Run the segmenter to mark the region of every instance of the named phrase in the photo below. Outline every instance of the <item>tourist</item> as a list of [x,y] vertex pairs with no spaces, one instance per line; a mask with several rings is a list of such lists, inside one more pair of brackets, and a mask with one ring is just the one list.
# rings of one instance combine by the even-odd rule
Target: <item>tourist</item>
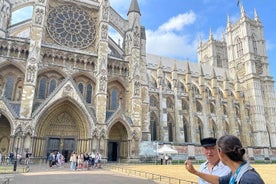
[[264,184],[264,182],[258,173],[252,168],[248,162],[244,160],[245,149],[243,148],[241,143],[239,139],[232,135],[225,135],[220,138],[217,142],[217,147],[219,156],[221,161],[231,169],[231,172],[224,176],[217,176],[208,174],[195,170],[190,160],[185,161],[185,166],[187,170],[191,173],[196,175],[210,183],[219,184],[253,184],[251,183],[258,184]]
[[30,159],[30,158],[32,154],[27,151],[25,157],[25,164],[28,165],[29,165]]
[[70,168],[72,170],[76,170],[77,158],[77,154],[74,152],[72,152],[70,158],[70,163],[71,161]]
[[[200,141],[202,148],[203,154],[205,155],[206,161],[200,165],[199,171],[203,173],[210,174],[218,176],[223,176],[229,173],[230,172],[230,168],[229,167],[224,165],[220,160],[217,149],[216,143],[217,139],[212,137],[207,137],[209,138],[205,138]],[[210,182],[208,182],[203,179],[199,177],[198,184],[207,184]]]
[[49,167],[52,167],[55,160],[55,156],[53,152],[51,153],[50,153],[48,157],[48,161]]

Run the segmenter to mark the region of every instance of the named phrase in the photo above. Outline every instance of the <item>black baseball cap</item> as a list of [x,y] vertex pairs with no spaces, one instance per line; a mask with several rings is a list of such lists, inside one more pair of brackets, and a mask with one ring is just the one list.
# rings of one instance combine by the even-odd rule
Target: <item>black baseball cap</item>
[[205,138],[200,141],[201,145],[204,147],[212,147],[216,145],[216,143],[217,139],[212,137],[207,137],[209,138]]

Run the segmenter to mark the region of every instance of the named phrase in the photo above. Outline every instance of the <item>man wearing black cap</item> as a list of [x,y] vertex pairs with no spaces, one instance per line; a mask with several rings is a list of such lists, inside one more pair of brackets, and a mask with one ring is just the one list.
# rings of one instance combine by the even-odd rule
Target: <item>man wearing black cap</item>
[[[219,176],[223,176],[231,172],[230,168],[226,166],[221,162],[219,158],[217,149],[216,144],[217,139],[212,137],[207,137],[209,138],[205,138],[200,141],[203,148],[203,152],[206,158],[206,162],[200,165],[199,171],[205,173]],[[199,177],[199,181],[198,184],[207,184],[209,183]]]

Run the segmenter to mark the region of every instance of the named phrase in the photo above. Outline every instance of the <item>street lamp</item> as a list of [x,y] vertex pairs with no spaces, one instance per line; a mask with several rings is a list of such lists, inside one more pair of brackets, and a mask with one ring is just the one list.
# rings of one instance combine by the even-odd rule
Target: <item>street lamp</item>
[[17,136],[17,143],[16,152],[14,164],[13,171],[16,171],[17,169],[17,164],[18,158],[17,158],[19,146],[20,136],[21,136],[21,132],[19,132]]

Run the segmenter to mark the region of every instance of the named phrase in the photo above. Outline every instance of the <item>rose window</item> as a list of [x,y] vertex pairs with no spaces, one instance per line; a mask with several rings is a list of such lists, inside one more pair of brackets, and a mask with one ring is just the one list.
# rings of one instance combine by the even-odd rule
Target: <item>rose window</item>
[[92,18],[88,14],[88,13],[77,7],[65,5],[66,6],[60,6],[55,8],[49,12],[47,23],[48,24],[47,28],[50,35],[58,44],[63,45],[74,48],[86,48],[94,42],[96,33],[95,28],[95,24]]

